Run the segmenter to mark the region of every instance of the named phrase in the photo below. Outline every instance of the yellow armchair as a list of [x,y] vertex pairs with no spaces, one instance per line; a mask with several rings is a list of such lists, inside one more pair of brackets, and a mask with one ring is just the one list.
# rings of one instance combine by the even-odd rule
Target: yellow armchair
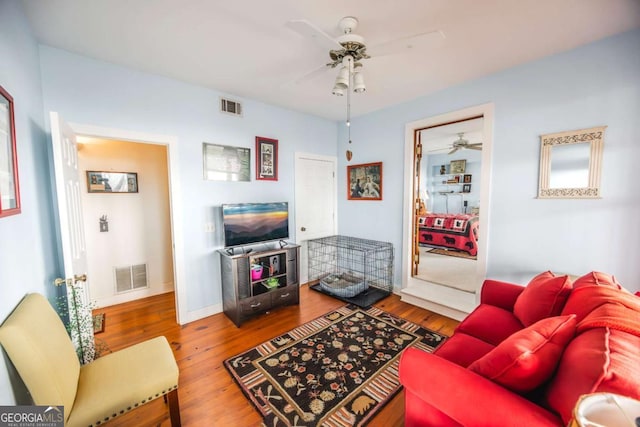
[[178,392],[178,368],[170,346],[165,337],[157,337],[102,357],[81,367],[72,343],[61,320],[46,298],[38,294],[28,294],[0,327],[0,342],[30,393],[36,405],[64,405],[65,427],[97,426],[155,399],[162,396],[168,396],[170,420],[173,427],[180,427]]

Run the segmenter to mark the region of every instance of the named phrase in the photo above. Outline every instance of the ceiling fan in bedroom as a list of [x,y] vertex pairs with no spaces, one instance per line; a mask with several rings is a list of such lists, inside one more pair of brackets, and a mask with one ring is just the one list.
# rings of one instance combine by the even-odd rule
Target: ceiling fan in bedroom
[[454,141],[451,145],[451,151],[448,152],[449,155],[452,154],[461,149],[465,149],[482,150],[482,143],[469,143],[469,141],[463,138],[465,132],[461,132],[456,135],[458,135],[458,139]]
[[[342,96],[347,95],[347,110],[346,125],[349,129],[349,144],[351,144],[350,129],[350,113],[351,89],[356,93],[362,93],[366,91],[364,79],[362,61],[377,57],[408,52],[413,49],[421,49],[440,39],[444,39],[444,33],[440,30],[419,33],[390,40],[368,47],[363,37],[355,33],[359,20],[351,15],[341,19],[338,24],[341,34],[335,38],[305,19],[288,21],[286,26],[310,40],[316,45],[329,50],[329,62],[295,80],[298,83],[308,80],[330,69],[339,68],[332,92],[335,96]],[[351,160],[352,152],[347,149],[347,160]]]

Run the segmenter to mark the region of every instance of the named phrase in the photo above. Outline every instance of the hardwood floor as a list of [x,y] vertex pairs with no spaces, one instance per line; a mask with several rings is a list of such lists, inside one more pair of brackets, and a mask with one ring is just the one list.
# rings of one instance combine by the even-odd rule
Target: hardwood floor
[[[180,371],[179,396],[183,426],[218,426],[231,427],[260,426],[262,419],[244,395],[223,366],[223,360],[292,329],[344,304],[344,302],[302,286],[300,292],[300,305],[281,308],[248,321],[238,328],[222,313],[181,326],[175,323],[174,293],[169,293],[95,311],[106,313],[104,332],[96,335],[97,346],[106,344],[111,352],[159,335],[165,335],[172,346]],[[442,334],[451,335],[458,322],[400,301],[398,295],[393,295],[379,302],[375,306]],[[156,400],[108,423],[109,427],[122,426],[169,426],[168,411],[163,399]],[[369,425],[373,427],[403,426],[404,417],[404,397],[400,392],[375,418]]]

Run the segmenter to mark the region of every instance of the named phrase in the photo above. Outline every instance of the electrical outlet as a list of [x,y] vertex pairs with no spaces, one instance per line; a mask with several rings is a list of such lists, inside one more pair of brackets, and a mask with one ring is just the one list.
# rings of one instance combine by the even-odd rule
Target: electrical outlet
[[213,223],[205,223],[205,233],[211,233],[215,232],[215,224]]

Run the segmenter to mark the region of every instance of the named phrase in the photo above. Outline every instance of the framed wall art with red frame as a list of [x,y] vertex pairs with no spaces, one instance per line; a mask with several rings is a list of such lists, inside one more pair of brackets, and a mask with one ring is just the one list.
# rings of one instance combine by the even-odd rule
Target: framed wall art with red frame
[[15,120],[14,115],[14,104],[13,99],[9,93],[0,85],[0,217],[4,217],[21,213],[18,173],[18,165],[16,147]]
[[278,181],[278,140],[256,136],[256,180],[267,180]]

